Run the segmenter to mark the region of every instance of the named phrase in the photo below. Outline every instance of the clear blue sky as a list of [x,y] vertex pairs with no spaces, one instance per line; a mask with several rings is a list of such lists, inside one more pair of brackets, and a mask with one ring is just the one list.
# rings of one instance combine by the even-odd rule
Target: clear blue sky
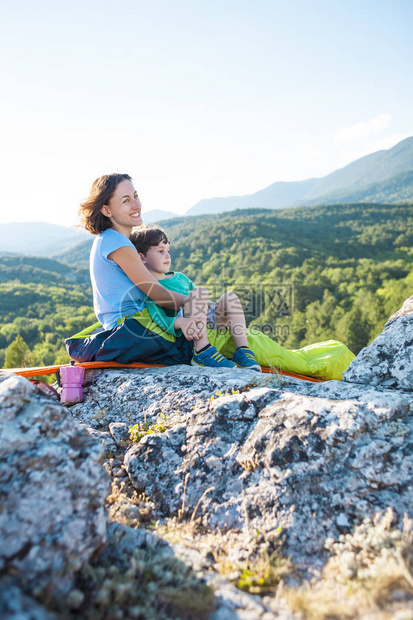
[[75,224],[78,203],[86,197],[92,181],[102,174],[115,171],[131,173],[146,211],[157,208],[183,213],[204,197],[250,194],[273,183],[322,176],[372,151],[390,147],[413,133],[413,2],[409,0],[211,0],[207,2],[196,0],[72,1],[27,2],[3,0],[0,12],[0,119],[1,221],[46,221],[66,225]]

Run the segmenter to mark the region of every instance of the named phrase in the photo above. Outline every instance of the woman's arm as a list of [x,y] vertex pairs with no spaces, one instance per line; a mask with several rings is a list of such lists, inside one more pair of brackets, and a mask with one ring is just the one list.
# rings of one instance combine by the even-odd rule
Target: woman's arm
[[107,257],[117,263],[134,284],[154,301],[159,306],[177,310],[184,304],[187,296],[165,289],[151,273],[147,270],[135,248],[124,246],[110,253]]

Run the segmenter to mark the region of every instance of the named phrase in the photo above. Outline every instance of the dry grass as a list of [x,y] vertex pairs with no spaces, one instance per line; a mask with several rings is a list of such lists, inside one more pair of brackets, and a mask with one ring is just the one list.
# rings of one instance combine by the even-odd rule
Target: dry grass
[[392,529],[393,513],[390,507],[386,513],[378,516],[372,521],[367,519],[350,534],[341,537],[337,543],[331,542],[327,545],[332,554],[324,569],[320,578],[298,588],[286,588],[284,595],[292,611],[300,614],[304,620],[334,620],[364,618],[371,620],[390,620],[398,612],[398,620],[413,620],[413,550],[412,521],[405,519],[402,530]]
[[172,543],[179,543],[196,550],[205,558],[209,558],[210,567],[226,578],[235,586],[249,593],[262,595],[266,594],[275,595],[278,585],[283,579],[296,573],[290,560],[284,556],[281,550],[282,542],[282,533],[280,529],[264,535],[259,532],[250,533],[246,530],[212,531],[207,529],[198,521],[192,519],[185,522],[175,518],[169,520],[164,524],[157,524],[154,529],[159,536]]
[[131,483],[128,477],[122,479],[116,478],[112,481],[111,492],[106,499],[106,507],[108,511],[110,521],[116,521],[124,525],[137,528],[147,526],[153,519],[153,511],[155,507],[154,503],[143,493],[138,493]]

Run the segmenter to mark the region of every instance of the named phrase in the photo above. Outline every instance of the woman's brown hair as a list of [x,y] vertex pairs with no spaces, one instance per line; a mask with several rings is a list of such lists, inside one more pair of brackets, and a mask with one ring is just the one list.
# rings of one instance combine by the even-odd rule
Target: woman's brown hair
[[80,226],[84,228],[89,232],[96,235],[107,229],[112,227],[111,219],[101,213],[102,207],[109,202],[117,186],[123,181],[127,180],[132,182],[132,178],[127,174],[114,173],[109,175],[104,175],[95,180],[91,188],[88,198],[80,205],[79,212]]

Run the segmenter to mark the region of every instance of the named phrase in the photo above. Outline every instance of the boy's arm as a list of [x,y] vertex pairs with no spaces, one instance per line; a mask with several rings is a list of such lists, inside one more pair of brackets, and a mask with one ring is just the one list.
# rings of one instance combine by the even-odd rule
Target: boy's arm
[[147,297],[145,303],[152,320],[163,330],[168,333],[175,336],[180,336],[182,333],[179,328],[175,329],[175,321],[177,320],[176,316],[168,316],[163,309],[155,304],[151,299]]
[[[180,328],[180,324],[179,317],[173,316],[168,316],[164,309],[158,306],[152,299],[147,296],[145,302],[152,320],[160,326],[163,330],[172,335],[177,336],[181,336],[182,332]],[[179,293],[186,298],[188,294],[195,286],[195,285],[188,277],[181,273],[177,273],[172,280],[167,279],[159,281],[160,285],[175,293]]]
[[175,329],[180,329],[187,340],[191,341],[195,341],[199,340],[202,336],[205,328],[203,322],[193,318],[177,317],[175,320]]

